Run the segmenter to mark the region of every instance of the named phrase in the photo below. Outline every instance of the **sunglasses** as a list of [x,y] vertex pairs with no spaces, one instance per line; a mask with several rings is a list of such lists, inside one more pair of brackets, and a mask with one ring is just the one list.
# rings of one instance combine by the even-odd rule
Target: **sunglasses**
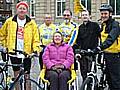
[[69,17],[71,15],[67,14],[62,15],[65,16]]

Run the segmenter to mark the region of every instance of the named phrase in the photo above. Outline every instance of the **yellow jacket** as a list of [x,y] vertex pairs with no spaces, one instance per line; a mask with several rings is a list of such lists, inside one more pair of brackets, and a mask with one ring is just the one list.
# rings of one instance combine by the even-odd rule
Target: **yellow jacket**
[[[117,44],[118,46],[117,41],[115,41],[110,47],[104,50],[105,51],[111,53],[118,53],[118,49]],[[101,34],[102,37],[101,38],[103,43],[105,41],[108,35],[109,34],[107,34],[103,32]]]
[[[4,47],[8,48],[8,52],[14,52],[13,49],[16,49],[17,40],[16,36],[17,38],[16,32],[17,34],[17,27],[18,29],[17,24],[17,15],[16,15],[13,17],[8,18],[0,30],[0,42]],[[33,52],[34,51],[40,52],[40,47],[39,49],[40,45],[39,47],[40,43],[39,33],[37,27],[37,26],[34,20],[31,20],[27,15],[26,18],[26,23],[24,27],[24,51],[29,54]]]
[[72,22],[68,23],[67,25],[64,23],[63,23],[59,26],[59,30],[64,36],[64,41],[70,45],[71,46],[73,46],[75,43],[77,38],[78,32],[78,27],[76,23]]
[[42,45],[46,45],[45,46],[52,42],[53,37],[53,33],[56,32],[56,28],[57,30],[56,25],[52,24],[51,24],[48,26],[47,27],[45,23],[43,24],[39,27],[39,29],[41,40]]
[[[109,46],[108,48],[104,49],[104,51],[109,53],[118,53],[119,51],[118,49],[119,49],[118,44],[120,39],[118,39],[118,36],[117,39],[113,43],[111,46]],[[106,39],[108,39],[108,33],[105,33],[106,24],[103,25],[103,31],[101,32],[101,39],[103,44],[106,41]],[[111,39],[109,39],[109,41],[107,41],[107,45],[108,43],[111,43],[112,39],[114,37],[113,35],[112,36],[109,36],[109,38],[111,38]],[[115,30],[116,30],[116,27],[112,28],[116,32]],[[106,43],[104,45],[107,46]],[[114,29],[115,28],[115,30]],[[110,34],[109,34],[110,35]]]
[[120,36],[119,34],[118,41],[118,52],[120,52]]

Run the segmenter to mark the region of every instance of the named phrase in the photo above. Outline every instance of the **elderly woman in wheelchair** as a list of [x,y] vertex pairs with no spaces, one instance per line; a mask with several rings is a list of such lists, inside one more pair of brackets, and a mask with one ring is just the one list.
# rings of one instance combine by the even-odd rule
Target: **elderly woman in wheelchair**
[[76,74],[74,70],[74,55],[72,47],[67,44],[66,45],[63,41],[63,37],[61,33],[59,32],[55,32],[53,35],[53,43],[49,44],[46,48],[43,55],[43,62],[44,66],[40,74],[40,78],[45,82],[49,84],[50,84],[50,85],[49,89],[52,90],[68,90],[68,85],[66,84],[70,83],[69,84],[76,78]]

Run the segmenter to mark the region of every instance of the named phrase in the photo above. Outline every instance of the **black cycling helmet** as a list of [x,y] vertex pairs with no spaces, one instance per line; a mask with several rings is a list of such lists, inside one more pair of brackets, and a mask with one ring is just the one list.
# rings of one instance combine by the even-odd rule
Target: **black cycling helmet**
[[106,4],[102,4],[99,10],[101,11],[105,11],[106,10],[110,12],[113,12],[113,9],[110,5]]

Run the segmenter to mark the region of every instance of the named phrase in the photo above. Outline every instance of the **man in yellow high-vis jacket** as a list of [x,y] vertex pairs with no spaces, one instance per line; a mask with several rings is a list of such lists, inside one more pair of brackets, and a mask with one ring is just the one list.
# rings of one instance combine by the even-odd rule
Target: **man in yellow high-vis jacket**
[[[28,15],[27,17],[28,12],[28,8],[29,8],[28,4],[24,1],[20,1],[16,6],[16,12],[17,14],[15,16],[8,18],[0,30],[0,44],[4,47],[8,49],[8,53],[15,55],[19,55],[20,54],[16,52],[12,49],[15,49],[26,52],[28,54],[30,54],[37,51],[39,54],[40,50],[40,42],[39,33],[37,27],[37,26],[34,20],[32,20]],[[24,69],[26,72],[25,78],[29,78],[30,76],[31,60],[31,58],[25,58],[24,61]],[[11,63],[14,64],[21,64],[22,62],[21,58],[16,57],[12,57],[11,55],[10,60],[11,58]],[[13,66],[14,75],[15,79],[18,75],[20,71],[20,67],[16,66]],[[26,84],[26,90],[31,90],[31,85],[28,81]],[[19,85],[17,85],[16,88],[16,90],[19,90]]]
[[119,47],[120,49],[118,41],[119,40],[118,38],[120,34],[120,30],[119,23],[113,19],[112,18],[112,14],[113,10],[111,6],[106,4],[102,4],[104,5],[101,5],[100,9],[102,24],[101,40],[102,44],[95,49],[93,50],[96,52],[98,52],[100,50],[104,50],[105,53],[104,56],[106,63],[106,78],[109,86],[109,90],[120,90],[120,62]]
[[44,23],[40,25],[39,29],[40,35],[41,39],[40,37],[41,45],[43,49],[40,54],[39,60],[41,69],[42,69],[43,65],[42,59],[42,55],[46,46],[52,42],[53,37],[53,33],[57,31],[57,26],[54,24],[53,23],[52,16],[48,13],[46,13],[44,17]]
[[76,40],[78,32],[78,28],[77,24],[72,21],[72,12],[68,9],[66,9],[63,13],[63,18],[64,22],[59,26],[59,30],[64,36],[64,41],[70,45],[73,46]]

